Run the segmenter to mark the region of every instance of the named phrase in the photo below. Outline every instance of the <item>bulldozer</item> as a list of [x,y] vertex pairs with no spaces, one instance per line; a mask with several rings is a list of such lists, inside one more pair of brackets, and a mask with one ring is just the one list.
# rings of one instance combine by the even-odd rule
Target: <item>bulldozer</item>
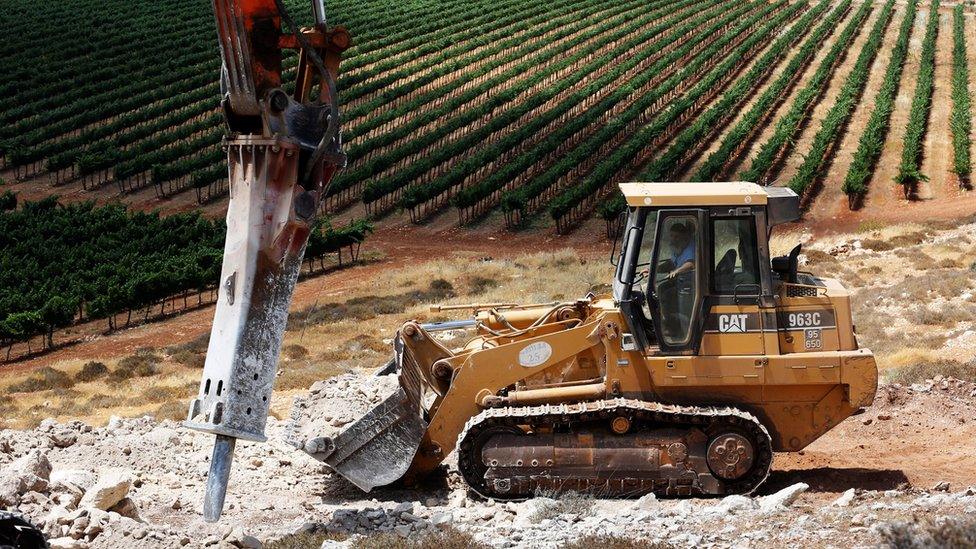
[[[872,351],[858,347],[849,294],[839,281],[799,271],[800,245],[783,257],[770,257],[769,240],[773,227],[800,219],[799,197],[790,190],[747,183],[634,183],[619,185],[628,205],[619,241],[610,258],[616,270],[608,293],[592,293],[574,301],[540,304],[495,303],[437,309],[471,311],[469,318],[436,323],[405,322],[393,338],[393,358],[378,374],[397,376],[397,391],[339,434],[312,436],[297,445],[364,491],[398,482],[413,482],[436,470],[456,451],[459,474],[475,493],[496,499],[520,499],[542,492],[584,491],[605,497],[751,494],[770,472],[774,452],[797,452],[874,400],[879,375]],[[231,197],[227,215],[228,234],[211,337],[199,391],[190,404],[186,426],[216,436],[203,510],[205,521],[218,521],[224,503],[237,439],[262,442],[289,305],[312,222],[330,180],[344,165],[335,82],[341,53],[350,43],[344,28],[327,26],[321,1],[314,2],[315,27],[299,29],[280,0],[213,0],[224,65],[222,77]],[[281,88],[281,48],[299,49],[298,81],[291,94]],[[446,348],[435,335],[443,330],[469,330],[471,338],[460,348]],[[283,19],[293,34],[282,32]]]

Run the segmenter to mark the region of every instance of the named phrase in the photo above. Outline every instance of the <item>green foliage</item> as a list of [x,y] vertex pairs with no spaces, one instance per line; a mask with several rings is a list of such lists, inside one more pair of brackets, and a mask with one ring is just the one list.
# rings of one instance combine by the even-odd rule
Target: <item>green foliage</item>
[[970,157],[972,114],[971,107],[971,100],[968,89],[969,79],[965,33],[965,19],[963,7],[960,3],[953,9],[953,52],[952,97],[953,105],[950,122],[952,132],[954,156],[953,170],[960,176],[968,176],[971,172],[971,161]]
[[[381,105],[381,111],[366,115],[347,133],[352,137],[367,134],[401,117],[408,117],[407,121],[349,147],[348,154],[353,167],[336,176],[330,187],[330,193],[338,193],[379,174],[404,159],[417,154],[462,128],[469,126],[487,113],[504,104],[492,102],[488,109],[463,109],[467,105],[484,94],[494,95],[493,91],[519,77],[539,70],[538,66],[551,58],[531,41],[524,43],[520,37],[513,43],[506,37],[498,42],[508,48],[508,55],[500,55],[490,60],[470,63],[471,69],[459,75],[450,83],[400,102],[392,109],[389,104]],[[565,40],[562,50],[568,52],[574,47],[595,39],[603,42],[599,35],[629,22],[626,13],[638,5],[655,12],[668,1],[656,1],[650,4],[627,2],[611,7],[598,18],[591,14],[581,17],[575,13],[564,14],[559,2],[553,5],[552,17],[537,21],[534,28],[545,32],[551,41]],[[604,2],[589,0],[578,5],[587,11],[607,8]],[[380,98],[387,101],[400,94],[400,85],[384,91]],[[421,138],[416,135],[419,130],[436,121],[440,122]],[[394,143],[392,150],[378,154],[371,153]],[[463,62],[463,58],[453,58],[450,64],[455,67]],[[493,48],[484,50],[488,54]]]
[[[735,114],[735,108],[770,74],[772,70],[789,52],[793,43],[810,30],[810,24],[829,7],[829,1],[824,0],[806,13],[770,46],[767,52],[756,61],[747,73],[736,80],[717,102],[679,134],[668,149],[645,167],[640,179],[647,181],[663,181],[667,179],[686,153],[699,144],[724,120]],[[832,27],[849,6],[848,2],[836,8],[801,48],[801,53],[794,58],[802,57],[804,49],[817,43]],[[612,220],[626,207],[622,195],[615,196],[599,206],[598,213],[604,220]],[[810,47],[811,55],[814,48]]]
[[[615,89],[595,105],[561,124],[529,150],[513,157],[497,170],[479,181],[460,190],[454,199],[455,206],[464,209],[490,198],[539,162],[548,160],[576,134],[602,121],[613,108],[634,95],[634,90],[643,87],[682,54],[687,55],[693,48],[686,44],[651,64],[647,70],[637,73],[627,86]],[[607,135],[619,131],[622,120],[632,119],[640,109],[650,107],[659,96],[656,89],[653,94],[643,95],[619,117],[606,124],[569,154],[561,155],[550,168],[524,185],[518,186],[501,196],[502,207],[507,211],[524,208],[528,201],[553,187],[570,170],[582,162],[582,156],[608,139]],[[644,32],[638,39],[646,42],[647,46],[600,77],[599,84],[611,82],[659,52],[659,48],[678,41],[680,37],[706,24],[711,25],[705,29],[717,28],[709,20],[720,13],[715,2],[706,3],[703,10],[687,10],[688,2],[681,2],[669,7],[672,16]],[[551,111],[553,117],[539,118],[537,128],[530,128],[529,136],[578,104],[586,101],[586,94],[575,93],[569,96]],[[505,154],[505,148],[494,151],[490,154]],[[587,93],[594,88],[588,86]]]
[[[623,166],[630,164],[648,144],[662,137],[674,125],[680,123],[682,115],[693,107],[696,102],[749,59],[749,52],[759,44],[763,43],[777,28],[795,14],[801,4],[788,7],[782,2],[768,4],[744,18],[740,15],[734,18],[734,27],[708,47],[703,49],[694,59],[686,63],[669,78],[651,93],[660,98],[683,81],[694,77],[726,49],[730,47],[741,33],[753,29],[746,39],[735,45],[717,65],[710,69],[686,92],[674,99],[649,123],[641,127],[631,138],[604,158],[584,180],[557,196],[550,204],[549,213],[557,222],[587,200],[592,198],[610,182]],[[614,134],[626,127],[625,120],[620,120]]]
[[921,173],[922,142],[927,129],[934,83],[936,38],[938,33],[940,0],[933,0],[928,15],[925,36],[922,43],[920,67],[916,80],[916,87],[909,115],[899,171],[895,178],[896,183],[906,185],[919,181],[928,180],[927,176]]
[[[97,207],[90,203],[59,205],[55,196],[39,202],[26,202],[21,209],[0,215],[0,297],[0,345],[4,346],[45,333],[51,345],[53,331],[71,324],[80,318],[97,319],[149,307],[184,291],[203,291],[215,284],[221,268],[224,231],[223,221],[211,221],[194,212],[162,217],[156,213],[131,212],[119,205]],[[373,231],[372,225],[366,220],[359,220],[337,229],[322,220],[312,235],[305,257],[313,258],[363,240]]]
[[825,116],[809,150],[797,172],[787,185],[801,197],[819,175],[828,159],[828,154],[839,139],[861,97],[873,63],[881,46],[885,31],[893,16],[895,0],[888,0],[870,32],[867,41],[862,47],[853,68],[844,82],[834,103]]
[[779,157],[793,145],[796,136],[808,118],[813,105],[829,82],[831,76],[841,60],[847,53],[854,38],[872,10],[873,2],[869,0],[863,3],[824,57],[817,69],[797,95],[787,112],[777,122],[773,134],[760,148],[749,169],[742,173],[743,180],[758,182],[765,180]]
[[[611,64],[618,55],[651,39],[669,26],[662,24],[628,37],[661,15],[660,10],[650,10],[615,27],[606,22],[598,26],[613,31],[599,37],[593,48],[619,40],[623,42],[592,60],[587,58],[594,50],[582,48],[519,81],[516,85],[495,93],[479,108],[466,111],[418,140],[433,143],[441,136],[469,127],[473,122],[492,112],[490,121],[467,132],[449,147],[431,148],[423,158],[388,176],[368,182],[363,190],[363,202],[373,202],[406,187],[401,204],[406,207],[413,207],[437,196],[456,185],[485,165],[498,159],[503,152],[521,143],[577,104],[611,81],[606,74],[571,94],[573,101],[563,100],[555,107],[530,116],[519,129],[492,141],[486,142],[493,134],[517,122],[576,84],[585,76]],[[436,176],[433,180],[409,186],[428,171],[472,148],[455,166]],[[556,79],[550,85],[544,85],[552,76],[569,69],[583,60],[583,65],[575,68],[569,77]],[[685,0],[667,9],[680,8],[689,2]],[[621,68],[615,67],[610,72],[619,76]],[[667,20],[673,24],[675,18]],[[534,93],[525,93],[537,89]]]
[[865,194],[876,163],[881,154],[889,129],[891,115],[894,109],[894,103],[899,87],[908,50],[911,33],[914,26],[918,0],[910,0],[907,5],[905,15],[880,89],[875,99],[874,108],[859,140],[858,146],[842,187],[843,191],[852,197],[851,205],[855,204],[852,198],[861,196]]
[[11,191],[9,189],[0,195],[0,212],[12,210],[16,209],[17,203],[17,195]]
[[207,220],[195,213],[161,217],[155,213],[130,212],[118,205],[96,207],[90,203],[59,205],[53,197],[40,202],[26,202],[21,209],[0,215],[0,291],[0,319],[4,320],[0,338],[9,343],[70,325],[83,309],[88,318],[99,318],[114,313],[148,306],[185,289],[204,288],[214,283],[219,273],[224,224]]
[[[770,116],[775,105],[790,91],[797,80],[796,75],[801,73],[813,59],[821,44],[837,26],[843,16],[849,9],[851,4],[849,0],[840,3],[803,43],[789,61],[780,74],[754,102],[752,106],[726,135],[717,150],[710,154],[692,178],[696,181],[712,181],[729,161],[745,140],[757,130],[761,121]],[[617,214],[612,214],[606,219],[611,219]]]
[[346,247],[361,243],[374,231],[374,225],[367,219],[358,219],[345,226],[338,229],[334,228],[329,221],[319,218],[313,226],[305,252],[305,259],[317,258],[326,254],[336,252]]

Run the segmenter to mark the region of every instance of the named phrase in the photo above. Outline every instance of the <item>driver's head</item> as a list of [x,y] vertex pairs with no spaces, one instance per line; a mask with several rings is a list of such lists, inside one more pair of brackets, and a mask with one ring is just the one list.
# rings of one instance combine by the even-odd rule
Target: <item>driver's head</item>
[[687,245],[690,235],[690,230],[687,225],[679,222],[671,226],[669,233],[670,242],[673,248],[680,249]]

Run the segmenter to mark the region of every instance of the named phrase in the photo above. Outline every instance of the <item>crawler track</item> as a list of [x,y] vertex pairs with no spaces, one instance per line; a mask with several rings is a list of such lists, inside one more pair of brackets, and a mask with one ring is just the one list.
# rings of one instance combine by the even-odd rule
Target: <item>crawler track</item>
[[[679,406],[629,399],[617,399],[569,404],[487,409],[469,420],[459,438],[459,469],[470,487],[483,496],[499,499],[519,499],[533,496],[537,492],[588,491],[604,497],[631,497],[651,493],[661,497],[746,494],[756,489],[767,477],[772,461],[771,441],[768,432],[752,414],[733,408]],[[737,451],[741,458],[724,459],[729,449]]]

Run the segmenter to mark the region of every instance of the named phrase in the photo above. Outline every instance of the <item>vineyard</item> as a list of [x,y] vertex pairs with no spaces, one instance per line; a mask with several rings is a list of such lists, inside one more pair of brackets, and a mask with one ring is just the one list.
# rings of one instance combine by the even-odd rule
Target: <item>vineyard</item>
[[[105,319],[110,330],[213,302],[221,265],[225,229],[223,221],[210,221],[196,212],[161,216],[157,213],[131,212],[121,205],[96,206],[90,202],[63,205],[53,196],[38,202],[26,202],[18,208],[11,192],[0,195],[0,278],[0,348],[5,350],[0,360],[10,359],[13,346],[19,346],[22,355],[53,345],[53,332],[82,322]],[[321,221],[312,233],[306,252],[307,271],[316,271],[316,261],[321,269],[325,255],[336,254],[341,263],[344,249],[355,258],[359,244],[372,229],[367,222],[361,221],[336,229]],[[41,339],[32,350],[32,339]]]
[[[502,214],[508,228],[555,226],[558,233],[570,232],[595,213],[611,221],[623,207],[614,184],[625,179],[744,180],[787,186],[836,214],[842,201],[851,210],[892,207],[900,184],[902,208],[925,208],[925,199],[966,200],[973,144],[970,66],[976,50],[976,15],[972,6],[916,0],[730,1],[726,0],[556,1],[542,5],[522,0],[426,0],[404,4],[373,0],[330,3],[333,22],[347,26],[354,37],[339,82],[349,167],[334,182],[321,210],[347,220],[359,218],[420,223],[445,215],[466,226]],[[217,79],[219,70],[209,2],[142,2],[67,0],[83,34],[69,46],[48,46],[56,9],[23,0],[3,0],[6,42],[0,47],[0,72],[9,107],[0,113],[0,153],[8,186],[31,200],[56,193],[70,200],[122,200],[141,209],[183,211],[218,202],[205,211],[216,213],[227,191]],[[286,74],[293,75],[298,59],[286,58]]]

